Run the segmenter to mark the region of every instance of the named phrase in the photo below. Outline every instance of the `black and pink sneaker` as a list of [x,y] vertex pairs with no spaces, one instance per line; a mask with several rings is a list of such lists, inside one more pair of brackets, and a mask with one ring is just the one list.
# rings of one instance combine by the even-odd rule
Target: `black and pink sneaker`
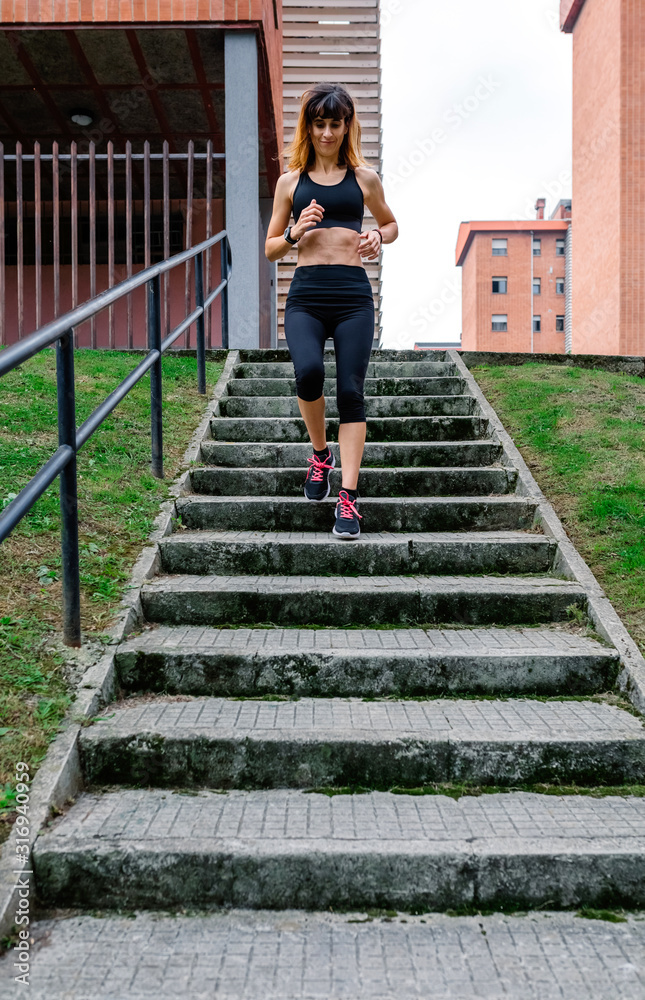
[[328,456],[321,459],[314,453],[308,460],[310,467],[307,473],[304,488],[304,494],[307,499],[313,501],[321,501],[327,498],[330,492],[329,476],[331,471],[335,466],[335,458],[330,448],[328,448]]
[[341,489],[339,492],[339,499],[336,505],[336,518],[332,533],[338,537],[348,539],[358,539],[360,536],[360,530],[359,519],[363,518],[357,511],[358,497],[354,498],[346,491]]

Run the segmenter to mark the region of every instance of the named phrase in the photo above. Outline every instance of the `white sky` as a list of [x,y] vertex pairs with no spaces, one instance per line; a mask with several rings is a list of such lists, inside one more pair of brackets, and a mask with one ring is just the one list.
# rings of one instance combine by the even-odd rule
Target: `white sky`
[[383,251],[383,347],[408,349],[417,341],[459,340],[461,331],[461,268],[455,267],[455,251],[460,221],[536,218],[535,200],[546,197],[545,219],[549,216],[560,198],[571,198],[571,35],[559,31],[559,0],[395,0],[381,0],[382,22],[383,177],[386,199],[399,222],[400,238]]

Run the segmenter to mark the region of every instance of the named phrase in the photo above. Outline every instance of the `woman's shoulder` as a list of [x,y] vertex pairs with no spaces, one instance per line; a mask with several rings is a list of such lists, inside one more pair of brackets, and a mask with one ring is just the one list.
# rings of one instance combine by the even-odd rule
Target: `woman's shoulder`
[[288,189],[296,181],[298,180],[301,175],[300,171],[297,169],[291,169],[283,172],[278,179],[277,184]]
[[299,170],[295,169],[285,171],[280,175],[276,184],[276,190],[274,194],[292,199],[299,181],[301,174]]
[[379,181],[379,174],[374,168],[366,164],[355,166],[354,172],[357,179],[367,185],[371,185]]

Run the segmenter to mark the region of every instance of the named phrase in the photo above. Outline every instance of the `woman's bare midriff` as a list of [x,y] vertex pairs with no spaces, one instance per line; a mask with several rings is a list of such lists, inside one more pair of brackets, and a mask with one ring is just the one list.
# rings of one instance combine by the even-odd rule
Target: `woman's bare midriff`
[[356,231],[341,227],[333,227],[317,230],[310,230],[303,235],[298,243],[298,261],[296,266],[302,266],[324,264],[336,264],[353,265],[363,267],[363,261],[358,252],[360,237]]

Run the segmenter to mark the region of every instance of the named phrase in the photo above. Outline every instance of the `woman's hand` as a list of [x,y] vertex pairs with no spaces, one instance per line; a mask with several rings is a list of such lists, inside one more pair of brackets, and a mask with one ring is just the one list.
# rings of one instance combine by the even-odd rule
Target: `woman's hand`
[[361,257],[367,260],[372,260],[377,258],[381,251],[381,238],[376,230],[362,232],[359,239],[365,242],[359,244],[358,252]]
[[297,224],[292,227],[291,232],[292,238],[299,239],[310,229],[316,226],[322,220],[324,212],[324,207],[318,204],[313,198],[310,205],[303,209],[299,217]]

